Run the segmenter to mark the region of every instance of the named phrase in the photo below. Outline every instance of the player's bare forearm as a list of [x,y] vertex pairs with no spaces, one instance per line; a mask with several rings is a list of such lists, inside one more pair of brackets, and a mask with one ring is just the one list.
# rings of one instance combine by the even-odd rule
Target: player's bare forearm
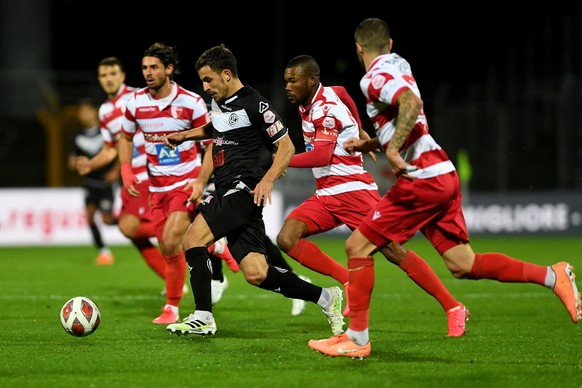
[[118,152],[117,154],[117,149],[109,145],[105,144],[99,153],[92,158],[89,162],[88,166],[91,171],[98,169],[108,164],[117,158]]
[[287,134],[276,143],[277,151],[271,167],[266,173],[251,193],[254,195],[254,203],[258,206],[265,206],[272,201],[271,196],[274,181],[283,175],[289,163],[295,152],[295,148],[289,136]]
[[351,155],[357,151],[364,153],[368,153],[380,148],[379,139],[376,137],[372,139],[365,140],[360,138],[354,138],[347,139],[344,143],[344,147]]
[[120,164],[131,163],[133,152],[133,139],[129,136],[123,133],[122,133],[118,141],[118,146],[117,150]]
[[181,144],[186,141],[200,140],[207,139],[212,137],[212,126],[210,122],[202,126],[183,131],[172,133],[168,135],[164,138],[164,143],[169,147],[173,149],[177,146]]
[[388,148],[399,150],[404,144],[415,124],[423,104],[422,100],[411,91],[407,90],[401,94],[401,95],[398,99],[398,114],[396,122],[396,130],[388,145]]
[[203,183],[204,186],[206,186],[214,170],[213,160],[212,156],[213,144],[209,144],[206,148],[202,162],[201,169],[198,176],[196,180]]
[[282,174],[284,173],[295,153],[295,148],[291,139],[288,135],[282,138],[276,143],[277,149],[273,163],[270,169],[268,170],[263,179],[267,179],[273,182]]

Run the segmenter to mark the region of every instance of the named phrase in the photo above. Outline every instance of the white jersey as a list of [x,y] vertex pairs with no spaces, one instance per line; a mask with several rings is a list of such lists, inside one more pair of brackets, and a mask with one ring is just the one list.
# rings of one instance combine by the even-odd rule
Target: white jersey
[[[408,62],[396,53],[382,55],[374,59],[368,71],[360,81],[360,87],[367,101],[366,109],[376,132],[381,146],[385,150],[395,132],[398,109],[396,102],[401,93],[408,89],[420,98],[420,93]],[[406,162],[419,169],[408,174],[418,178],[428,178],[444,174],[456,170],[445,152],[436,142],[429,133],[427,121],[422,109],[418,116],[414,127],[404,145],[400,150],[400,154]]]
[[140,128],[144,135],[150,182],[149,192],[166,192],[185,185],[196,179],[201,167],[201,159],[196,142],[190,141],[184,142],[173,150],[166,146],[163,141],[166,135],[178,131],[182,131],[201,126],[210,121],[210,117],[204,100],[197,94],[187,90],[172,81],[172,91],[170,95],[162,99],[153,98],[148,87],[139,90],[132,94],[127,102],[127,107],[122,125],[123,132],[133,137]]
[[377,190],[378,188],[372,176],[364,169],[362,154],[358,152],[353,155],[349,154],[344,148],[344,142],[353,137],[359,137],[359,127],[353,115],[337,94],[332,87],[325,87],[320,84],[312,102],[308,107],[299,106],[299,111],[302,121],[302,129],[307,153],[312,148],[314,142],[325,141],[335,141],[335,146],[330,164],[326,166],[311,168],[316,181],[316,195],[333,195],[358,190]]
[[[101,104],[99,111],[100,130],[103,138],[103,143],[112,147],[116,147],[122,128],[122,122],[126,107],[127,100],[136,89],[123,84],[117,94],[113,99],[108,99]],[[146,164],[147,158],[145,154],[145,141],[141,132],[138,133],[133,140],[134,150],[132,160],[133,173],[142,182],[147,181],[148,177]]]

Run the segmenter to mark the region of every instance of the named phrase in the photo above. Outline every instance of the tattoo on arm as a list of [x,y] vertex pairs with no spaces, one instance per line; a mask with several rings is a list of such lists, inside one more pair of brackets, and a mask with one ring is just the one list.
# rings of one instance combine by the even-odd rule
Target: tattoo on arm
[[396,122],[396,130],[387,148],[394,148],[398,150],[402,147],[408,137],[414,126],[418,116],[422,108],[422,101],[411,91],[407,89],[398,99],[398,114]]

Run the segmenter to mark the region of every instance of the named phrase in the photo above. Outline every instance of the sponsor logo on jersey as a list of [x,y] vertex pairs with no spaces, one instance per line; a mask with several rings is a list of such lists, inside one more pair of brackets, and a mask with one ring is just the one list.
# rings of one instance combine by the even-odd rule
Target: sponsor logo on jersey
[[275,122],[276,117],[273,111],[271,110],[267,110],[267,111],[263,113],[263,116],[265,123],[271,124]]
[[263,101],[260,101],[259,104],[259,113],[264,113],[268,108],[269,110],[269,104]]
[[238,117],[236,113],[231,113],[228,120],[230,125],[235,125],[238,121]]
[[145,133],[144,131],[144,138],[149,142],[160,142],[164,141],[165,135]]
[[267,133],[268,133],[270,137],[272,137],[276,134],[282,129],[283,129],[283,124],[279,120],[267,128]]
[[372,221],[373,219],[374,221],[381,217],[381,213],[378,211],[374,211],[374,213],[372,217]]
[[172,106],[171,109],[171,113],[173,118],[178,119],[182,115],[183,111],[183,107],[176,107]]
[[150,112],[158,110],[156,109],[158,108],[151,106],[153,107],[138,107],[138,112]]
[[159,165],[162,166],[173,165],[181,163],[180,152],[176,149],[173,150],[163,144],[156,144],[156,152],[158,159]]
[[219,137],[216,139],[214,139],[213,143],[217,145],[215,146],[230,145],[238,145],[238,142],[230,140],[225,140],[225,138],[223,137]]

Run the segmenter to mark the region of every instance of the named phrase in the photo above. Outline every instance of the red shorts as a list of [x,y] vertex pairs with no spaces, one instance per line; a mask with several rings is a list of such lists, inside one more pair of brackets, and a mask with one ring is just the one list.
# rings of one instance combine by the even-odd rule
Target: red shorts
[[121,191],[122,206],[119,215],[120,219],[124,214],[130,214],[139,217],[143,221],[151,221],[152,219],[149,198],[148,182],[147,181],[135,186],[139,190],[140,194],[138,197],[131,196],[124,187]]
[[412,238],[417,231],[421,231],[441,255],[447,250],[455,246],[470,242],[461,205],[462,198],[458,176],[456,171],[432,178],[411,180],[399,178],[386,194],[376,205],[373,211],[368,214],[357,229],[377,246],[381,247],[392,241],[403,244]]
[[158,241],[162,241],[162,236],[166,221],[170,213],[177,211],[185,212],[191,215],[193,220],[195,212],[195,204],[188,201],[191,191],[184,191],[182,187],[166,192],[150,192],[151,204],[151,212],[153,221],[155,224],[156,236]]
[[361,222],[371,209],[380,199],[378,192],[370,190],[359,190],[330,196],[318,196],[314,195],[307,199],[290,213],[286,219],[296,219],[305,223],[308,227],[310,235],[321,233],[345,224],[351,231],[359,226]]

